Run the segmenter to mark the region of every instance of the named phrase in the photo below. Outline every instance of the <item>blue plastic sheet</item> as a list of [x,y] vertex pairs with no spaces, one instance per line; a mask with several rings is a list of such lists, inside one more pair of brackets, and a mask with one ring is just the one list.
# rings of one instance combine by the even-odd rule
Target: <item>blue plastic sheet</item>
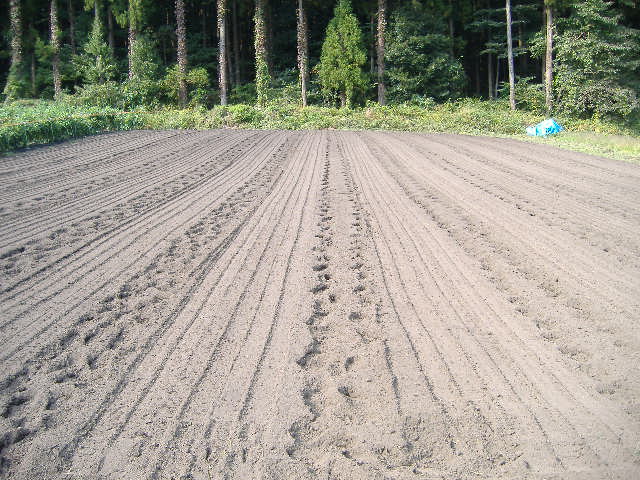
[[526,128],[527,135],[532,136],[545,136],[554,134],[558,133],[563,130],[563,127],[558,124],[554,119],[547,119],[535,125]]

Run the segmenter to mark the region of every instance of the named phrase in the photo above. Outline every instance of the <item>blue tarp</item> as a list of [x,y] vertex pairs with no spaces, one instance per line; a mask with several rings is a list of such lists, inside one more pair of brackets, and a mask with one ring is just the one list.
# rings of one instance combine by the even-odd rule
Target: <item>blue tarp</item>
[[532,136],[545,136],[555,134],[563,130],[563,127],[558,124],[554,119],[548,119],[539,123],[539,124],[527,127],[526,130],[527,135]]

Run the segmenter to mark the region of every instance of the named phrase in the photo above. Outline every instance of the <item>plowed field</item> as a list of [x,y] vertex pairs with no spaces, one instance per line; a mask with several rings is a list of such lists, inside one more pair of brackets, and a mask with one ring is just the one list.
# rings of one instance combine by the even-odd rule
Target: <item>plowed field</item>
[[34,149],[0,159],[0,478],[306,479],[591,479],[640,477],[640,166],[505,139],[392,133],[243,131],[143,131],[110,134]]

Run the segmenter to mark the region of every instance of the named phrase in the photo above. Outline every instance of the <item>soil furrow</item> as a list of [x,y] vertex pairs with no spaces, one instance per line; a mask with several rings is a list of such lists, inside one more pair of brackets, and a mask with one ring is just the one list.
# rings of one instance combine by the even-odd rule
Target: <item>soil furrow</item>
[[214,130],[115,133],[18,152],[0,159],[0,316],[0,477],[13,479],[52,478],[315,479],[511,479],[624,480],[640,476],[640,370],[640,330],[635,320],[640,310],[640,195],[638,166],[511,140],[393,132]]
[[[112,240],[108,238],[77,257],[89,257],[88,261],[72,268],[59,269],[60,275],[68,281],[71,275],[81,269],[85,270],[75,277],[76,282],[90,275],[98,275],[105,262],[111,261],[117,265],[130,255],[121,254],[127,249],[134,252],[134,259],[125,265],[113,269],[118,275],[102,282],[97,289],[90,289],[87,296],[68,307],[64,304],[60,305],[64,309],[60,316],[62,318],[95,296],[97,292],[105,289],[123,273],[145,258],[153,258],[153,252],[164,244],[168,235],[202,215],[211,207],[212,201],[209,197],[209,186],[205,184],[187,196],[180,197],[173,208],[166,208],[160,211],[164,216],[149,216],[147,222],[148,226],[140,232],[132,228],[137,226],[139,231],[143,224],[139,221],[121,231]],[[225,187],[224,192],[232,191],[234,187],[245,180],[243,169],[244,161],[233,166],[231,171],[217,181],[217,185]],[[51,284],[56,289],[44,297],[32,302],[36,304],[45,302],[66,292],[65,288],[58,288],[54,280]],[[32,343],[51,326],[61,329],[54,319],[26,340]],[[262,162],[267,160],[270,150],[263,150],[261,160],[253,159],[253,166],[249,171],[258,171]],[[152,245],[138,254],[138,245],[145,236]],[[31,310],[25,310],[14,316],[14,320],[27,319]],[[24,353],[20,347],[16,347],[3,356],[5,360],[17,352]],[[127,243],[114,252],[110,243],[121,243],[123,237]],[[28,330],[19,329],[14,336],[24,335]],[[92,251],[101,246],[98,256]],[[29,326],[39,320],[30,318]],[[132,229],[135,233],[132,237],[127,235]],[[52,316],[52,309],[47,311],[47,316]],[[281,145],[280,138],[273,146]],[[149,232],[157,231],[150,239]],[[221,196],[215,199],[219,202],[225,197]],[[185,211],[189,212],[186,217],[181,214]],[[73,292],[76,298],[79,292]],[[192,207],[199,203],[199,208]],[[103,260],[99,255],[106,256]]]

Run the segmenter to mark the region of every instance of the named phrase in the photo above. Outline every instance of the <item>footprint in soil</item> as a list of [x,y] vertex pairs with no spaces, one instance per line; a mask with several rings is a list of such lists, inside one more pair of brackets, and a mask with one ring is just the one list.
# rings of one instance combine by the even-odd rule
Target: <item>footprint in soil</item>
[[3,410],[1,415],[5,418],[9,418],[18,407],[26,403],[30,400],[29,396],[25,394],[18,394],[11,397],[9,401],[5,406]]
[[355,361],[355,357],[351,356],[349,357],[347,357],[344,363],[344,367],[346,371],[348,371]]
[[328,285],[324,283],[319,283],[321,284],[318,284],[311,289],[311,291],[313,294],[317,294],[322,292],[328,289]]
[[59,396],[55,393],[50,391],[48,394],[47,399],[45,403],[45,410],[51,411],[50,410],[55,410]]
[[347,386],[343,386],[345,385],[338,387],[338,389],[337,389],[339,393],[348,398],[351,398],[352,394],[351,389]]

